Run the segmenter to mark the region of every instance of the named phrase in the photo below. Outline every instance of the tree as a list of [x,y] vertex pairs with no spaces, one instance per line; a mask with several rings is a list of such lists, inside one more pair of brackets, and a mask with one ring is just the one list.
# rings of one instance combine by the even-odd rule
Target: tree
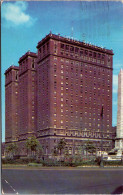
[[59,144],[58,142],[57,148],[60,152],[60,156],[62,151],[65,147],[66,143],[64,139],[60,139]]
[[31,153],[34,152],[41,150],[39,141],[37,140],[35,136],[33,136],[29,137],[26,141],[26,144],[25,144],[28,151],[31,150]]
[[18,147],[16,143],[11,143],[5,148],[7,149],[5,149],[8,154],[13,158],[13,155],[17,153],[18,149]]
[[65,151],[64,152],[65,156],[69,156],[69,152],[68,147],[65,147]]
[[82,156],[84,150],[84,146],[83,145],[79,145],[81,146],[78,146],[78,155],[81,156]]
[[58,151],[57,146],[54,146],[53,151],[52,149],[52,153],[55,157],[56,156],[58,155]]
[[38,146],[37,144],[36,151],[37,157],[39,157],[40,158],[43,154],[43,149],[40,143]]
[[88,141],[85,142],[85,148],[86,152],[93,154],[96,150],[96,148],[93,143],[93,142],[88,140]]

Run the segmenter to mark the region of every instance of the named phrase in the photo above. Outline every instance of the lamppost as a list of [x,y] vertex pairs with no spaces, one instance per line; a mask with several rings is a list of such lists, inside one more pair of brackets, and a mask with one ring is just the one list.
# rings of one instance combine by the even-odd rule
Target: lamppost
[[101,115],[100,113],[101,119],[101,156],[100,167],[104,167],[103,160],[103,152],[102,154],[103,148],[103,106],[102,104]]

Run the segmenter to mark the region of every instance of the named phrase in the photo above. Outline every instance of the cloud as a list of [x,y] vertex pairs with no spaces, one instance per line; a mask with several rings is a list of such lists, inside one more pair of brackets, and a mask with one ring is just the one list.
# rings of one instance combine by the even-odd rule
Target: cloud
[[9,26],[18,26],[23,24],[27,24],[28,26],[32,24],[33,24],[34,20],[35,21],[30,15],[26,13],[27,7],[28,6],[27,2],[19,1],[20,2],[9,3],[11,2],[3,3],[2,6],[2,17],[5,21],[7,25],[7,26],[11,27]]
[[118,75],[113,75],[113,93],[117,93],[118,87]]

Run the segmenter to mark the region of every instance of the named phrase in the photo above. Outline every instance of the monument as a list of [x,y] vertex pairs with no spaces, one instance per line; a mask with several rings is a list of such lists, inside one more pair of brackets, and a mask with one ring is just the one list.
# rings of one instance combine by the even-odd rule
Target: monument
[[117,150],[117,156],[121,156],[123,151],[123,69],[121,69],[119,74],[118,77],[118,102],[117,117],[117,126],[116,133],[115,146],[115,150]]

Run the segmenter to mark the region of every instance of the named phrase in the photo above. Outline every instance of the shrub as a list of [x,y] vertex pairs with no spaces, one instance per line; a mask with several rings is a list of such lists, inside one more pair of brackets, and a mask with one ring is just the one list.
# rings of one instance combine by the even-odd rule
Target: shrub
[[36,163],[40,163],[41,161],[38,160],[38,162],[35,158],[23,157],[18,159],[14,159],[7,157],[4,159],[2,159],[2,164],[23,164],[34,163],[32,162]]
[[[81,158],[69,156],[64,159],[65,160],[59,161],[55,159],[45,159],[47,160],[38,159],[31,157],[22,157],[19,159],[15,159],[8,157],[7,157],[4,159],[2,159],[2,164],[26,164],[33,163],[37,165],[37,166],[41,164],[44,166],[69,166],[73,167],[80,166],[87,166],[96,165],[100,165],[101,160],[99,156],[95,161],[94,159],[88,160],[84,160]],[[119,160],[115,161],[116,160],[111,161],[103,160],[104,167],[105,166],[107,165],[112,166],[123,166],[123,160]]]
[[104,165],[118,166],[121,165],[122,166],[123,165],[123,161],[121,160],[113,160],[107,161],[105,160],[103,161]]
[[37,163],[28,163],[28,166],[42,166],[41,162],[40,164],[38,163]]
[[2,159],[2,164],[14,164],[14,162],[15,160],[11,158],[10,158],[6,157],[8,158]]
[[44,161],[41,163],[45,166],[61,166],[62,164],[62,162],[52,159],[48,159]]

